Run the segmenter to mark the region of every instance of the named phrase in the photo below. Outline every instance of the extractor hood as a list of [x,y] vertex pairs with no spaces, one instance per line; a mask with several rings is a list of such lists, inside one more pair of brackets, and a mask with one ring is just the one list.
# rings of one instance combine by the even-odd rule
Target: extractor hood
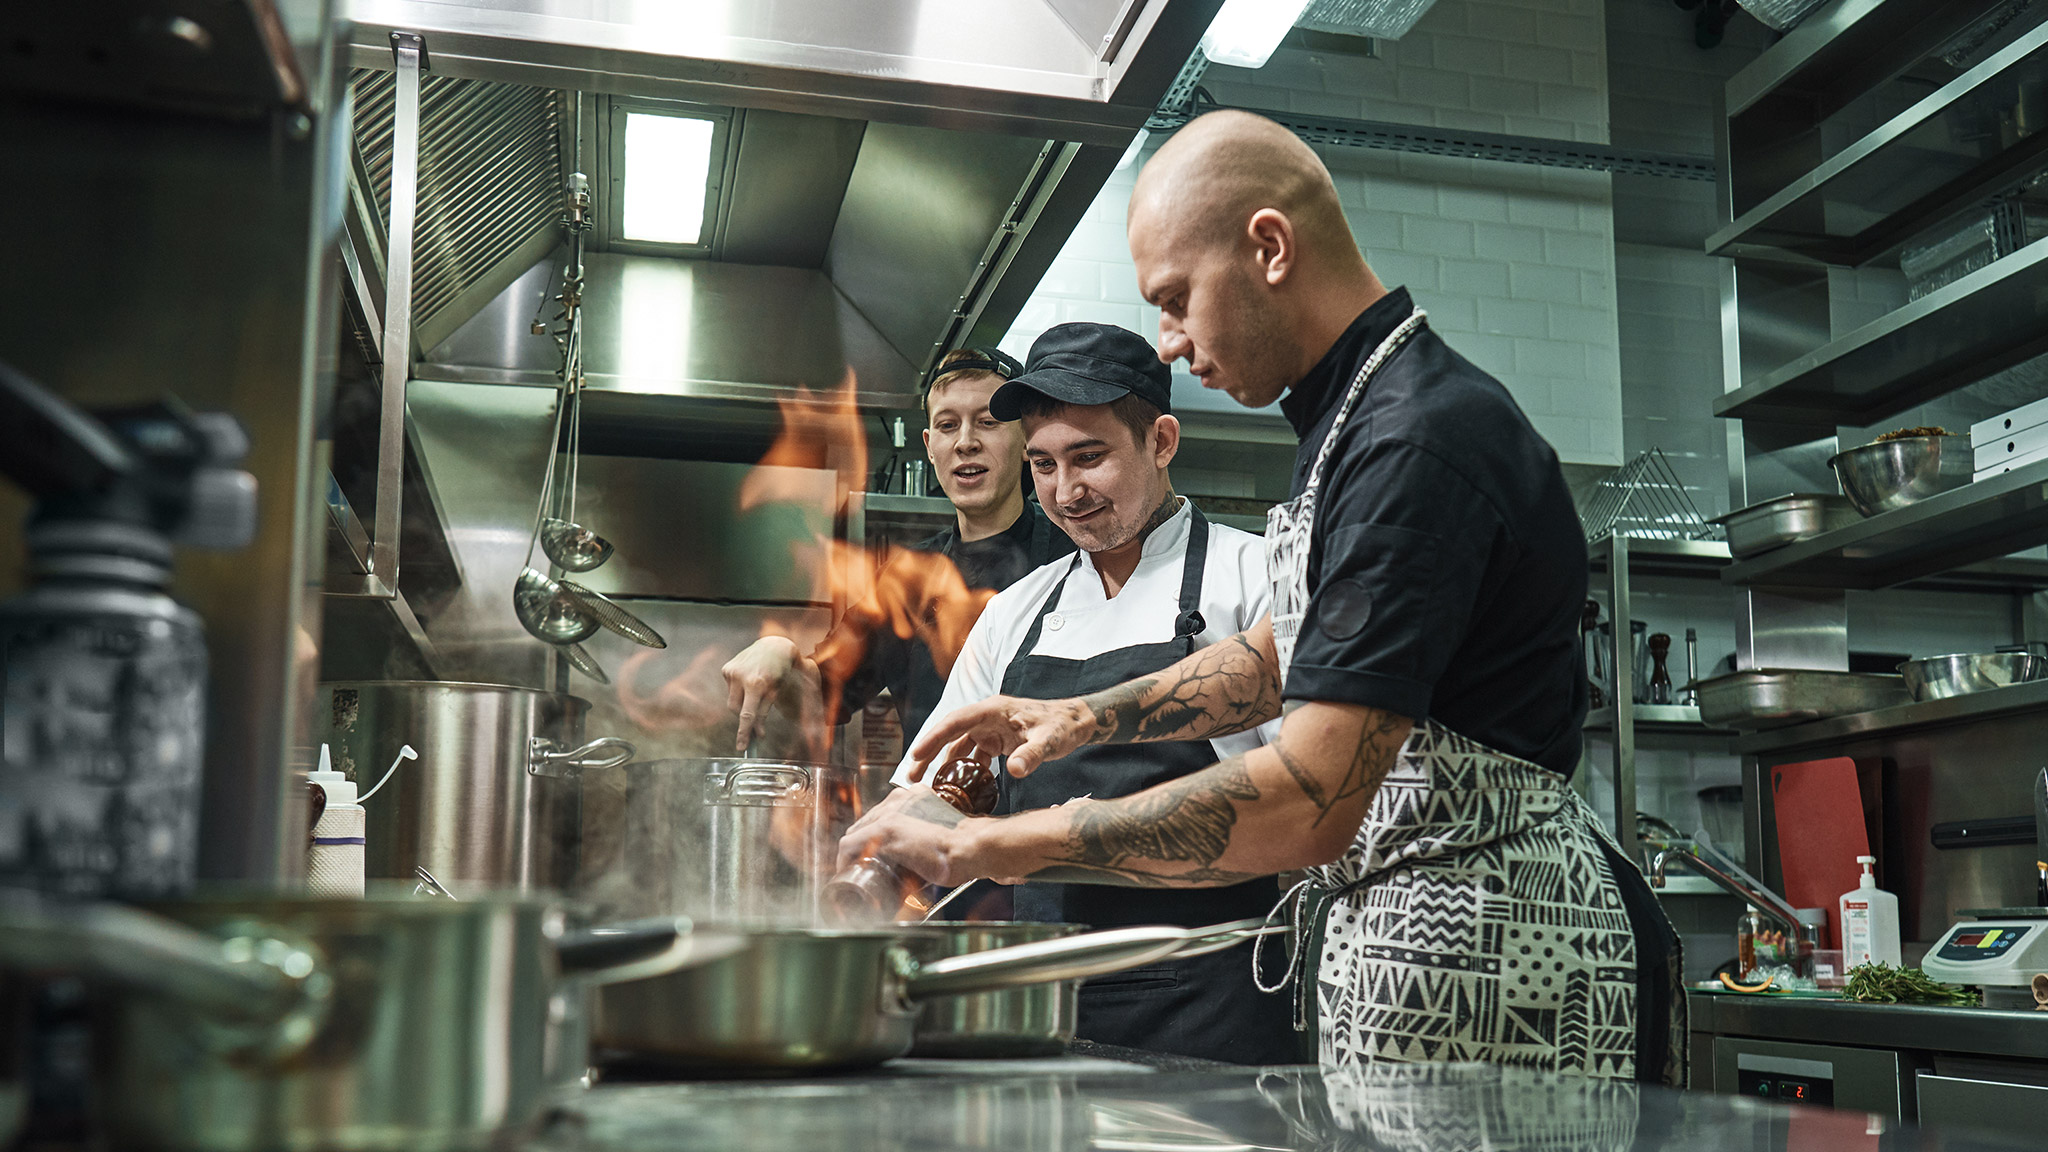
[[[528,329],[560,278],[559,188],[573,170],[589,174],[599,223],[590,234],[587,367],[593,391],[671,401],[764,402],[831,385],[851,366],[867,404],[905,408],[945,348],[999,340],[1199,38],[1219,0],[879,0],[786,4],[611,0],[358,0],[352,53],[357,124],[350,231],[354,292],[375,312],[389,156],[390,34],[416,31],[425,38],[415,356],[420,377],[536,384],[552,379],[552,341]],[[689,255],[649,255],[606,229],[626,108],[697,109],[723,125],[716,227]]]

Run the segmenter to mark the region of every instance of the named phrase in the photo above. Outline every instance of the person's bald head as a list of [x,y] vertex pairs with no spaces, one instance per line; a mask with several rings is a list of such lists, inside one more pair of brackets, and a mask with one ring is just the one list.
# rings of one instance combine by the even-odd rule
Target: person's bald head
[[1358,313],[1384,292],[1355,245],[1329,172],[1317,155],[1293,133],[1269,120],[1246,112],[1218,111],[1195,119],[1176,133],[1145,165],[1134,188],[1127,223],[1141,294],[1161,308],[1160,353],[1164,360],[1185,358],[1204,385],[1224,390],[1253,408],[1269,404],[1310,369]]

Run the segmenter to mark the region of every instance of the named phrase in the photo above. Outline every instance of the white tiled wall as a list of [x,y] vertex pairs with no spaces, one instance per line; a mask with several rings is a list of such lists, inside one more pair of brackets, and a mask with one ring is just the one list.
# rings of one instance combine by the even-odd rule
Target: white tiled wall
[[[1609,176],[1593,173],[1345,148],[1319,149],[1329,165],[1359,244],[1383,281],[1408,287],[1450,344],[1506,384],[1535,424],[1568,463],[1614,465],[1623,459],[1622,399]],[[1221,104],[1588,141],[1607,140],[1606,65],[1599,0],[1441,0],[1406,38],[1382,43],[1379,59],[1284,49],[1260,71],[1212,68],[1202,84]],[[1136,164],[1112,178],[1002,342],[1020,357],[1045,326],[1074,319],[1116,323],[1156,338],[1156,313],[1139,298],[1122,228]]]

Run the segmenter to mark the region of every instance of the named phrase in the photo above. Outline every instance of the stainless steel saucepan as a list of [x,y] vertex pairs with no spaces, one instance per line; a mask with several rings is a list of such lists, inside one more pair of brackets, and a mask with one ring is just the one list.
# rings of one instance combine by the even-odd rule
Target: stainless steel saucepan
[[456,901],[440,898],[194,900],[145,912],[113,905],[66,905],[19,894],[0,895],[0,966],[73,972],[125,990],[108,999],[96,1072],[99,1101],[114,1146],[180,1152],[411,1152],[492,1147],[536,1119],[547,1096],[545,1046],[549,998],[560,973],[578,973],[593,981],[640,978],[732,954],[744,941],[729,935],[688,932],[686,921],[565,935],[559,911],[544,903],[505,898]]
[[[994,1059],[1052,1055],[1061,1052],[1075,1036],[1080,980],[1075,979],[924,1000],[919,1006],[910,1055],[939,1058]],[[920,941],[934,958],[974,954],[1022,943],[1071,937],[1085,931],[1085,926],[1059,923],[983,921],[923,921],[909,926],[920,930]],[[1262,920],[1246,920],[1203,929],[1201,938],[1189,940],[1165,959],[1192,956],[1238,944],[1260,934],[1283,931],[1285,925],[1268,925]]]
[[935,931],[913,926],[897,930],[782,929],[747,933],[748,947],[724,960],[650,979],[613,983],[599,990],[592,1030],[593,1047],[603,1061],[643,1063],[691,1074],[730,1075],[801,1072],[870,1066],[910,1052],[920,1002],[1106,974],[1216,945],[1213,929],[1145,926],[1086,933],[937,958],[942,942]]

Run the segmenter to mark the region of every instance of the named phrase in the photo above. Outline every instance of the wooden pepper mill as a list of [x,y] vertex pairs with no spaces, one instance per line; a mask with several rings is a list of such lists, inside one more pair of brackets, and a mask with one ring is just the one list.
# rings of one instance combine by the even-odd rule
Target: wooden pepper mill
[[[823,907],[828,917],[844,924],[889,918],[901,905],[911,880],[900,867],[872,856],[863,856],[856,864],[828,881],[823,892]],[[987,767],[970,757],[952,760],[932,773],[930,784],[933,793],[957,810],[969,816],[983,816],[993,812],[1001,792],[995,776]]]

